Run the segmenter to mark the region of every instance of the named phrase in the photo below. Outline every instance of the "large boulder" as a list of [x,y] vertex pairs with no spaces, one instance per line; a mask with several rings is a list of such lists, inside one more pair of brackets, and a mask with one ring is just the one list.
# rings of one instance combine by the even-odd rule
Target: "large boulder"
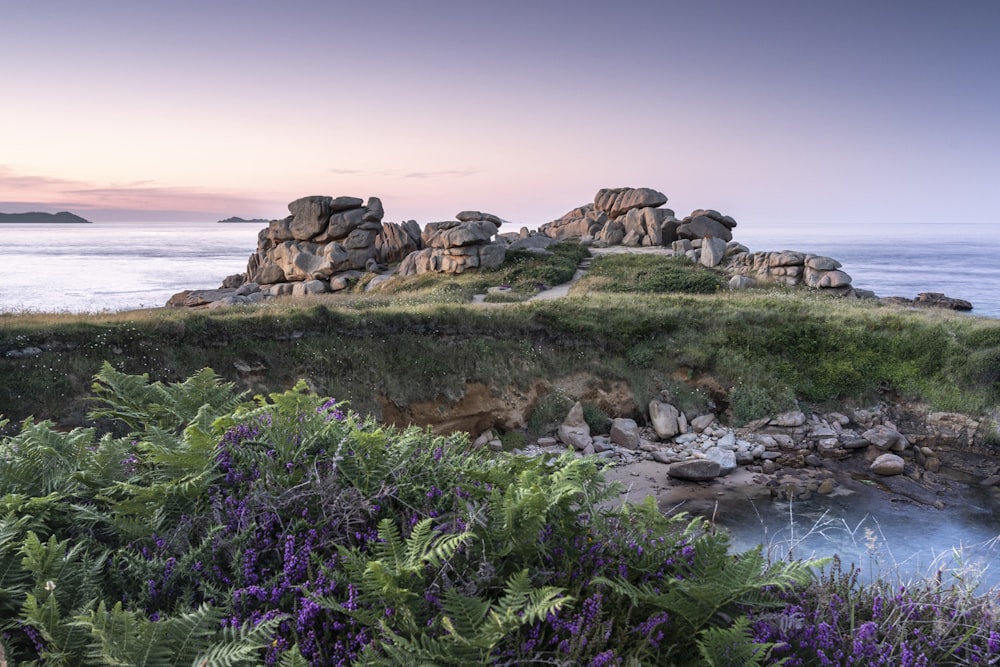
[[632,209],[650,207],[659,207],[668,201],[667,196],[656,190],[649,188],[625,188],[607,188],[599,190],[594,200],[594,208],[599,211],[604,211],[610,218],[616,218]]
[[585,420],[581,402],[576,402],[571,409],[558,429],[557,436],[562,443],[581,451],[593,446],[593,442],[589,426]]
[[679,434],[681,431],[679,419],[681,414],[674,405],[657,400],[652,400],[649,405],[650,421],[658,437],[662,440],[667,440]]
[[292,215],[292,219],[289,225],[289,230],[294,240],[309,240],[320,233],[327,226],[331,213],[331,206],[333,199],[328,196],[308,196],[296,200],[288,204],[288,209]]
[[908,447],[909,443],[905,436],[900,433],[893,427],[886,425],[878,425],[873,428],[863,432],[861,437],[880,450],[903,451]]
[[685,221],[678,227],[677,232],[679,238],[692,240],[702,238],[720,238],[727,242],[732,240],[732,233],[727,226],[707,216],[697,216]]
[[422,233],[419,225],[414,219],[401,223],[382,223],[382,228],[375,240],[378,261],[383,264],[395,263],[401,261],[408,255],[422,248]]
[[640,440],[640,434],[638,425],[635,420],[628,418],[615,418],[612,422],[610,437],[610,441],[617,446],[633,450],[638,448]]
[[673,478],[691,481],[707,481],[717,478],[721,473],[721,466],[719,462],[713,460],[696,458],[673,463],[668,466],[668,475]]
[[925,292],[917,295],[913,302],[916,306],[933,307],[962,311],[968,311],[973,309],[973,305],[968,301],[961,299],[946,296],[942,293],[929,292]]

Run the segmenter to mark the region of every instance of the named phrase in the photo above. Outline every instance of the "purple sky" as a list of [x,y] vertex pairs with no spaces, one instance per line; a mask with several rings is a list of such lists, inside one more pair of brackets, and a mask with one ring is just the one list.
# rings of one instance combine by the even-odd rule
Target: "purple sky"
[[908,0],[629,2],[330,1],[270,0],[171,2],[41,0],[0,6],[0,211],[70,210],[93,220],[178,220],[285,216],[289,200],[312,194],[380,196],[389,220],[441,221],[466,208],[490,212],[533,228],[589,201],[600,187],[645,186],[662,190],[680,216],[700,207],[718,208],[746,225],[795,225],[891,221],[991,221],[1000,219],[1000,7],[996,0]]

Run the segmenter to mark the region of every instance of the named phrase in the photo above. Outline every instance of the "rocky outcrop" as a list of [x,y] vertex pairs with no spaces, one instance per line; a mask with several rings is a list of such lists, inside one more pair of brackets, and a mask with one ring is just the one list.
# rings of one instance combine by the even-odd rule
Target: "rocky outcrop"
[[[369,268],[378,261],[379,254],[375,241],[384,231],[381,221],[384,213],[381,201],[375,196],[365,200],[355,197],[308,196],[296,200],[287,205],[291,215],[283,219],[271,221],[259,234],[257,251],[249,259],[246,274],[247,281],[260,284],[266,296],[293,291],[294,287],[282,288],[280,284],[318,281],[328,285],[334,274]],[[314,282],[310,287],[297,290],[315,293],[321,290]]]
[[[808,288],[839,296],[876,297],[871,291],[854,289],[851,278],[834,258],[789,250],[754,252],[732,239],[737,220],[714,209],[696,209],[681,220],[665,207],[668,197],[656,189],[623,187],[599,189],[593,200],[532,232],[524,228],[517,234],[499,234],[503,219],[477,210],[460,211],[455,220],[429,223],[422,229],[414,219],[400,223],[383,223],[384,209],[379,198],[314,196],[299,198],[288,205],[290,216],[270,222],[259,234],[257,251],[249,259],[245,273],[227,278],[222,289],[235,289],[245,282],[260,285],[260,299],[276,296],[311,294],[345,290],[366,272],[384,271],[366,283],[368,289],[376,286],[391,276],[384,268],[398,263],[398,275],[407,276],[430,272],[458,274],[471,270],[499,268],[508,249],[544,253],[552,243],[572,239],[597,247],[621,246],[663,249],[664,254],[682,255],[727,275],[730,289],[737,290],[776,285]],[[202,306],[214,302],[245,303],[248,296],[202,289],[196,294],[181,292],[170,299],[168,305]],[[906,305],[971,310],[971,303],[936,293],[920,293],[915,300],[892,296],[885,300]]]
[[630,210],[644,208],[658,208],[669,200],[663,193],[650,188],[625,188],[607,188],[599,190],[594,199],[594,206],[596,210],[604,212],[611,218],[616,219]]
[[393,264],[401,261],[408,255],[419,250],[423,247],[422,240],[422,231],[419,224],[414,220],[409,220],[403,223],[383,222],[381,231],[375,240],[378,263],[383,264]]
[[680,224],[671,209],[659,208],[668,201],[665,194],[650,188],[611,188],[599,190],[592,204],[586,204],[570,211],[559,219],[543,225],[539,229],[539,233],[558,240],[576,239],[582,242],[606,246],[623,245],[635,247],[667,245],[676,238],[675,230]]
[[807,287],[834,292],[841,295],[853,295],[852,280],[848,274],[840,270],[841,264],[832,258],[787,250],[766,252],[750,252],[740,248],[730,254],[727,269],[731,276],[730,283],[731,288],[740,288],[769,285],[782,285],[792,287]]
[[398,270],[399,275],[406,276],[432,272],[459,274],[471,269],[484,269],[499,268],[506,256],[507,242],[495,239],[502,221],[496,216],[476,211],[463,211],[457,215],[455,221],[435,222],[426,225],[421,235],[423,249],[409,254],[401,263]]

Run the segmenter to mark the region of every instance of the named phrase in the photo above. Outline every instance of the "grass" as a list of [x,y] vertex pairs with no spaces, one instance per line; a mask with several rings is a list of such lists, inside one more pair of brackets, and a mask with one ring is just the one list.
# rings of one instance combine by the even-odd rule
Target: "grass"
[[[910,311],[873,302],[832,298],[787,289],[699,294],[650,292],[643,283],[630,292],[604,291],[610,285],[621,290],[630,275],[685,272],[715,277],[692,264],[639,255],[595,258],[591,274],[599,275],[564,299],[481,308],[468,305],[472,295],[507,280],[525,286],[564,265],[573,265],[586,249],[565,243],[562,251],[548,258],[525,254],[497,271],[446,277],[425,275],[390,281],[381,290],[207,311],[161,309],[90,315],[6,314],[0,317],[0,352],[35,346],[44,352],[35,358],[0,357],[0,402],[4,414],[16,421],[32,414],[71,425],[85,423],[89,379],[106,359],[125,372],[150,374],[155,380],[176,381],[206,366],[255,393],[281,390],[304,376],[318,390],[350,400],[357,410],[379,414],[381,400],[403,407],[416,400],[457,401],[469,383],[484,383],[505,396],[542,381],[584,373],[598,383],[627,382],[639,407],[666,389],[685,398],[696,412],[708,404],[689,378],[708,377],[723,388],[715,407],[736,424],[802,404],[831,405],[903,398],[925,402],[934,409],[986,415],[1000,402],[1000,322],[939,311]],[[630,274],[627,261],[638,261],[641,268]],[[544,403],[520,407],[545,412]]]

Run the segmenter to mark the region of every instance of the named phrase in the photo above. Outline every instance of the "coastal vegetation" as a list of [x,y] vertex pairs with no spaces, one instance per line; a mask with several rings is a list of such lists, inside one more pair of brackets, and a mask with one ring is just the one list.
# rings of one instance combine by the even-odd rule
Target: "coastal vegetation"
[[[924,402],[934,409],[982,415],[994,410],[1000,398],[1000,322],[939,311],[905,309],[871,300],[839,299],[783,288],[727,293],[712,272],[675,257],[594,257],[590,272],[562,299],[472,307],[471,298],[495,286],[508,286],[513,301],[569,279],[584,249],[574,243],[549,257],[514,252],[499,270],[443,277],[429,274],[393,279],[368,292],[362,279],[349,294],[324,295],[215,310],[161,309],[85,315],[0,313],[0,374],[0,401],[4,414],[16,421],[33,414],[69,425],[84,425],[91,377],[106,359],[124,373],[151,373],[154,380],[179,381],[206,366],[254,393],[283,390],[305,377],[316,392],[341,397],[362,413],[380,414],[380,400],[402,409],[416,400],[457,400],[471,383],[524,389],[536,381],[583,374],[595,386],[617,381],[626,384],[640,407],[666,389],[694,402],[713,400],[735,425],[799,406],[873,403],[888,398]],[[713,379],[714,395],[694,379]]]
[[[0,659],[11,665],[256,665],[415,664],[706,665],[993,664],[1000,658],[995,596],[977,595],[973,580],[864,581],[837,563],[771,559],[760,549],[732,554],[727,537],[702,520],[662,515],[653,503],[621,506],[596,457],[516,455],[473,447],[467,434],[383,423],[382,408],[430,400],[454,402],[474,383],[523,389],[546,379],[525,432],[505,432],[506,442],[524,442],[566,411],[553,380],[582,374],[591,384],[624,383],[641,406],[665,389],[694,408],[709,402],[734,425],[783,410],[904,399],[979,416],[994,414],[1000,398],[1000,322],[777,289],[728,294],[715,274],[684,260],[658,257],[595,257],[589,274],[561,300],[521,302],[543,286],[566,282],[587,250],[568,243],[552,256],[515,253],[495,272],[393,279],[368,292],[363,278],[350,293],[206,311],[162,309],[93,315],[0,314],[0,405],[6,417],[0,455]],[[473,295],[506,285],[511,303],[469,305]],[[609,417],[596,402],[585,406],[589,422]]]

